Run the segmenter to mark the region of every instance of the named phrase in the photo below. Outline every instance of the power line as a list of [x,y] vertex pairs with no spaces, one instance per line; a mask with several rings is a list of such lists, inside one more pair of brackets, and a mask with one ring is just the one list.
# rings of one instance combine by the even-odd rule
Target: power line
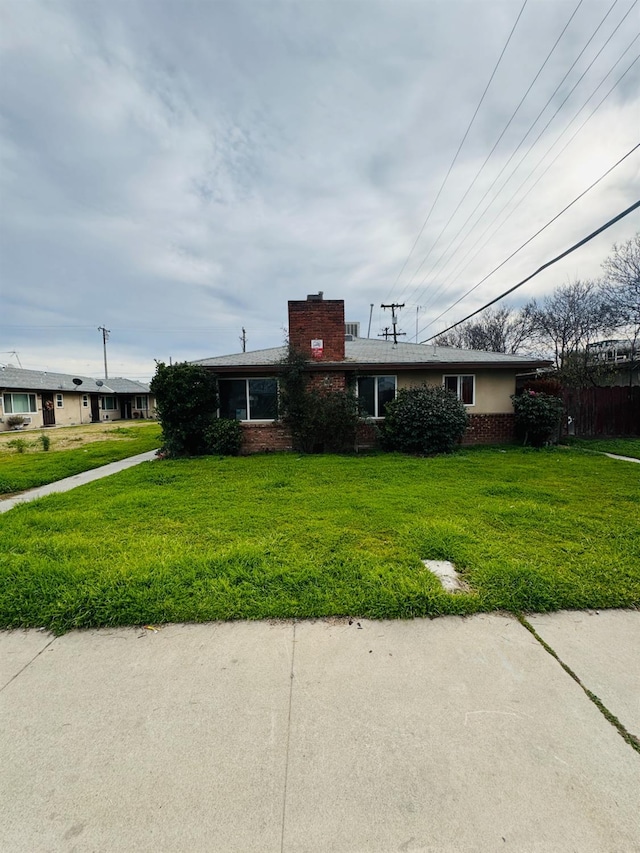
[[632,205],[586,237],[556,257],[542,265],[533,273],[509,289],[465,317],[438,333],[420,342],[425,343],[451,330],[507,296],[545,270],[589,242],[597,236],[640,207],[640,200]]
[[444,311],[424,327],[421,331],[424,331],[436,322],[480,286],[489,278],[552,224],[607,176],[618,166],[636,151],[640,148],[640,143],[638,143],[578,196],[574,199],[534,234],[475,285],[472,287],[461,296]]
[[[461,265],[482,238],[517,195],[551,151],[565,134],[576,119],[605,80],[612,72],[640,35],[636,35],[605,76],[591,93],[566,126],[536,164],[499,212],[454,269],[442,282],[435,292],[430,296],[429,304],[433,303],[438,295],[450,288],[444,286],[448,280],[459,273]],[[514,210],[524,201],[534,187],[597,111],[631,69],[640,57],[636,57],[596,106],[585,120],[575,132],[567,143],[518,203]],[[520,166],[540,139],[542,135],[558,112],[561,106],[547,123],[495,196],[486,206],[464,239],[468,239],[470,235],[500,195]],[[439,260],[443,257],[469,221],[487,195],[491,188],[489,188],[449,245]],[[424,277],[414,291],[415,301],[419,300],[423,293],[425,288],[418,290],[437,266],[438,261]],[[441,269],[446,269],[451,259]]]
[[[579,0],[578,3],[545,59],[528,87],[483,163],[436,239],[420,264],[416,269],[402,291],[402,295],[408,289],[422,267],[426,262],[448,227],[474,186],[521,107],[555,50],[567,29],[580,8],[584,0]],[[619,0],[613,0],[613,3],[582,51],[584,51]]]
[[524,0],[515,22],[511,30],[477,106],[442,183],[410,251],[389,292],[390,297],[407,265],[421,237],[454,166],[475,120],[508,46],[519,21],[529,0]]
[[[562,154],[609,96],[638,60],[640,55],[630,65],[583,122],[523,196],[473,256],[469,259],[465,265],[461,266],[489,230],[511,203],[536,170],[548,155],[563,134],[552,145],[538,162],[532,171],[519,186],[483,232],[457,266],[443,281],[438,292],[444,294],[453,285],[443,286],[453,277],[459,276],[500,230]],[[433,294],[429,302],[432,304],[437,294]]]
[[[555,96],[584,51],[582,51],[568,70],[544,106],[533,121],[517,146],[460,228],[437,260],[414,290],[413,299],[418,302],[423,292],[418,290],[430,274],[434,272],[486,198],[520,149],[528,136]],[[458,249],[470,235],[528,156],[539,140],[573,93],[639,0],[635,0],[583,72],[564,99],[548,121],[495,195],[476,220],[467,233]],[[551,147],[556,144],[607,77],[609,76],[636,40],[636,36],[606,74]],[[431,297],[431,303],[442,289],[442,285]],[[452,259],[453,254],[442,268],[441,273],[448,265]],[[539,163],[534,168],[525,181],[529,178]]]

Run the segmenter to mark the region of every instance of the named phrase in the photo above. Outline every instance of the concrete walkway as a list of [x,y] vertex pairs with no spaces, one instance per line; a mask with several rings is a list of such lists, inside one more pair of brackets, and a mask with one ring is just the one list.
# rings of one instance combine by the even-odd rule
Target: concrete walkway
[[[221,623],[77,632],[59,638],[37,631],[0,632],[0,849],[15,853],[49,851],[237,853],[390,853],[492,853],[632,853],[640,850],[640,756],[541,642],[514,618],[495,614],[472,617],[390,622]],[[530,617],[530,625],[629,732],[640,736],[640,612],[605,611]]]
[[55,493],[64,492],[93,481],[110,475],[147,461],[154,460],[157,450],[153,450],[130,457],[93,469],[72,476],[43,486],[26,491],[20,494],[4,499],[0,495],[0,513],[8,511],[18,504],[30,501]]
[[610,458],[629,462],[640,463],[640,459],[609,453],[604,454]]

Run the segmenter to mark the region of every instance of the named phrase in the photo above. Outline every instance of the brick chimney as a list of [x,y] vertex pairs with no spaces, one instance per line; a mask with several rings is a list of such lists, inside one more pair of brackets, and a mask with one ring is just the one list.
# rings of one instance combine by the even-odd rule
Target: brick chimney
[[317,361],[338,362],[343,361],[345,356],[345,335],[344,300],[324,300],[322,291],[320,293],[307,296],[306,301],[288,301],[289,331],[289,342],[291,346],[311,360]]

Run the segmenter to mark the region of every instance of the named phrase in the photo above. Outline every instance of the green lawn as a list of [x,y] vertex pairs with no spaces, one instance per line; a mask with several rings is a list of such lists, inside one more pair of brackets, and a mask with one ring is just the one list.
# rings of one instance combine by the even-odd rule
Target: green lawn
[[624,456],[640,459],[640,438],[619,438],[583,439],[570,437],[565,442],[572,447],[578,447],[585,450],[612,453]]
[[[3,441],[0,447],[0,494],[9,494],[43,485],[131,456],[160,447],[160,426],[156,422],[126,426],[111,426],[97,425],[93,435],[88,427],[65,428],[44,433],[40,431],[27,431],[2,435]],[[18,453],[8,442],[17,440],[28,443],[24,453]],[[51,449],[44,452],[40,439],[42,433],[50,437]],[[59,443],[67,445],[75,440],[75,434],[79,445],[72,449],[58,449]],[[97,435],[104,436],[103,440],[94,440]]]
[[[150,462],[73,491],[18,507],[0,517],[0,627],[45,626],[59,632],[75,627],[211,620],[336,616],[391,618],[493,610],[542,611],[563,608],[640,606],[640,472],[637,466],[578,450],[537,450],[466,449],[452,456],[421,459],[388,454],[356,457],[281,455]],[[469,594],[446,594],[420,561],[424,558],[453,560],[473,589]]]

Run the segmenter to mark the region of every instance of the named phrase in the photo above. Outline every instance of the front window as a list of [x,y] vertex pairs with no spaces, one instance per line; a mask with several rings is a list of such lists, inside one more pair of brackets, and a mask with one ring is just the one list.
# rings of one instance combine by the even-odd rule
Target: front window
[[37,413],[36,398],[36,394],[20,393],[8,393],[4,395],[4,409],[6,414],[26,414]]
[[59,393],[57,394],[56,395],[56,407],[59,408],[63,408],[63,394]]
[[278,384],[276,379],[268,378],[246,379],[219,380],[220,417],[238,420],[272,420],[277,417],[278,405]]
[[374,418],[384,417],[386,404],[395,398],[397,382],[395,376],[366,376],[358,378],[357,385],[360,408],[367,416]]
[[462,403],[470,406],[475,405],[475,375],[448,375],[444,377],[444,385],[445,389],[455,394]]
[[147,396],[146,395],[142,396],[135,396],[135,408],[143,410],[147,409]]
[[82,406],[84,407],[88,407],[89,401],[88,395],[84,394],[82,397]]
[[100,398],[100,405],[103,410],[116,410],[116,402],[114,396],[104,396]]

